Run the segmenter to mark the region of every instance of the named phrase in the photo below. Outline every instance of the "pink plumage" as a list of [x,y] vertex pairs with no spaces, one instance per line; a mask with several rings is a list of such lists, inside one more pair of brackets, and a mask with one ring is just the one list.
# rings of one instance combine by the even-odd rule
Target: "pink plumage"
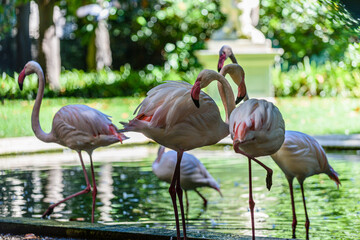
[[[170,81],[159,85],[148,92],[146,97],[138,107],[136,111],[137,116],[128,123],[123,123],[124,127],[123,132],[130,131],[140,132],[160,144],[177,152],[177,161],[173,176],[169,190],[173,204],[175,216],[177,233],[177,239],[180,239],[179,221],[176,200],[176,194],[179,199],[182,221],[184,238],[186,239],[186,229],[183,205],[182,200],[182,190],[180,184],[180,164],[184,151],[204,146],[211,145],[216,143],[229,134],[228,125],[222,121],[219,110],[215,102],[206,94],[201,91],[199,98],[202,103],[201,107],[197,108],[191,100],[191,93],[192,85],[185,82]],[[204,78],[208,77],[206,70],[198,75],[198,79]]]
[[[267,171],[266,183],[269,190],[272,184],[272,175],[273,171],[259,160],[254,157],[269,155],[275,153],[281,146],[284,140],[285,125],[281,114],[277,107],[270,102],[265,100],[253,99],[248,99],[245,82],[245,73],[242,67],[238,65],[230,47],[225,45],[220,51],[219,65],[220,74],[224,76],[229,75],[238,87],[238,91],[236,103],[245,100],[241,105],[232,110],[229,121],[229,129],[233,142],[233,147],[236,153],[239,153],[248,157],[249,169],[249,206],[251,214],[252,232],[252,239],[255,239],[255,230],[254,209],[255,203],[253,199],[252,192],[251,161],[255,161]],[[218,85],[220,94],[223,102],[227,100],[225,89]],[[233,63],[225,66],[221,68],[227,57],[230,57]]]
[[109,116],[97,110],[85,105],[68,105],[61,108],[54,116],[52,126],[50,133],[45,133],[40,126],[39,117],[39,113],[44,91],[45,83],[44,75],[41,67],[37,62],[29,61],[19,75],[18,81],[20,89],[22,89],[24,79],[28,75],[34,73],[38,74],[39,84],[38,91],[35,103],[33,109],[31,119],[32,128],[36,137],[42,141],[47,142],[54,142],[77,151],[79,155],[81,163],[87,186],[84,190],[67,197],[59,202],[51,205],[43,215],[43,218],[50,215],[55,207],[69,199],[74,197],[91,191],[91,187],[83,161],[81,151],[85,151],[89,154],[90,158],[92,177],[93,188],[92,193],[93,200],[92,205],[92,214],[91,219],[94,223],[94,213],[97,190],[96,185],[92,159],[92,151],[98,147],[105,146],[127,139],[125,135],[118,133],[118,129],[111,121]]
[[269,155],[275,153],[281,146],[284,140],[285,125],[281,113],[275,105],[265,100],[253,99],[249,99],[235,108],[230,117],[229,125],[231,136],[234,142],[234,145],[251,156],[256,157]]
[[295,238],[295,232],[297,223],[293,193],[293,179],[296,178],[300,184],[301,188],[306,219],[305,228],[306,226],[306,238],[309,239],[309,229],[310,223],[307,212],[303,187],[303,183],[306,178],[316,174],[325,173],[339,186],[341,184],[338,175],[328,162],[325,151],[317,141],[312,137],[304,133],[295,131],[285,131],[285,141],[279,150],[275,153],[271,155],[272,158],[285,174],[289,184],[293,215],[293,221],[292,226],[293,234],[293,238]]

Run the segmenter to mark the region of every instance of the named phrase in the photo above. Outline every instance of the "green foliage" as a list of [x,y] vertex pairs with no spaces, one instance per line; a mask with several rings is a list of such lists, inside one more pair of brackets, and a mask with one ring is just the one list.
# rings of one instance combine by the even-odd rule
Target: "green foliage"
[[354,44],[349,46],[349,50],[345,54],[344,61],[340,61],[339,63],[328,61],[324,64],[318,65],[314,62],[310,62],[308,58],[304,58],[304,62],[299,62],[296,67],[291,68],[288,72],[283,72],[279,66],[274,69],[273,74],[273,79],[276,96],[318,96],[327,97],[331,96],[352,97],[360,97],[360,48],[359,44]]
[[[298,0],[294,1],[288,0],[261,0],[260,23],[260,30],[265,33],[267,37],[273,39],[273,44],[277,47],[283,48],[285,52],[282,57],[286,63],[292,65],[303,60],[305,56],[309,57],[311,61],[315,60],[318,63],[323,63],[327,61],[340,61],[343,57],[345,51],[350,43],[358,42],[360,32],[358,22],[354,20],[348,12],[340,5],[338,1],[322,0]],[[286,64],[283,68],[288,69]]]
[[131,2],[124,0],[120,2],[121,8],[109,16],[109,22],[111,37],[111,48],[113,49],[114,69],[128,62],[135,69],[141,69],[150,63],[154,65],[164,65],[168,69],[172,68],[177,70],[186,71],[197,64],[194,51],[204,47],[204,41],[209,38],[213,31],[221,27],[225,20],[225,16],[219,11],[220,0],[192,0],[180,1],[172,0],[150,1],[141,2],[135,1]]
[[[125,64],[119,71],[102,70],[97,72],[93,72],[87,73],[82,70],[63,71],[60,77],[60,82],[61,88],[59,92],[52,91],[47,85],[44,91],[44,97],[76,97],[97,98],[123,96],[136,96],[145,95],[148,90],[166,80],[178,80],[193,81],[196,77],[199,71],[195,70],[189,71],[185,73],[179,73],[173,70],[165,71],[160,67],[156,67],[150,64],[143,70],[137,71],[132,70],[129,64]],[[36,96],[38,85],[36,74],[29,75],[24,82],[23,91],[20,91],[17,82],[18,75],[16,72],[13,78],[4,72],[0,78],[0,99],[34,99]]]

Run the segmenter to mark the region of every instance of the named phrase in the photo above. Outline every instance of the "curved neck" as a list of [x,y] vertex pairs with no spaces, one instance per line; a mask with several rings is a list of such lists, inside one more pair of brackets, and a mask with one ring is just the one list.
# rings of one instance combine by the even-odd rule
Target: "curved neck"
[[[228,73],[234,82],[238,87],[240,92],[244,91],[246,93],[246,97],[243,99],[246,100],[248,99],[245,82],[245,74],[243,69],[240,65],[236,64],[228,64],[221,69],[220,74],[225,77]],[[219,85],[218,85],[220,96],[221,94],[222,99],[224,98],[223,93]]]
[[36,69],[35,72],[37,74],[38,78],[38,85],[39,85],[37,94],[36,98],[31,117],[32,128],[34,133],[36,137],[42,141],[47,142],[54,142],[54,139],[51,133],[45,133],[42,129],[40,125],[39,118],[39,112],[44,92],[45,84],[45,80],[43,72],[41,69]]
[[[218,82],[218,87],[222,102],[223,103],[226,115],[226,122],[227,124],[231,113],[235,108],[235,100],[234,95],[232,91],[232,89],[229,83],[226,78],[222,75],[214,71],[208,70],[209,72],[208,78],[206,82],[205,86],[201,86],[201,88],[205,87],[212,81],[217,80]],[[202,70],[205,71],[207,70]]]
[[222,102],[223,103],[226,115],[226,123],[228,123],[228,119],[229,119],[232,112],[235,108],[235,99],[231,86],[227,80],[224,76],[220,76],[222,77],[218,79],[218,88],[220,87],[222,88],[222,92],[221,94],[219,90],[220,95],[223,94],[223,96],[221,96]]

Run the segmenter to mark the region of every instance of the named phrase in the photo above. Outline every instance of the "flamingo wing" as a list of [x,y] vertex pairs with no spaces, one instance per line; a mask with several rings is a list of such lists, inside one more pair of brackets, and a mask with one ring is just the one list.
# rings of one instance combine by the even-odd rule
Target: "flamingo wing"
[[230,132],[234,142],[239,142],[238,146],[244,151],[253,156],[263,156],[275,153],[281,146],[284,140],[285,124],[281,114],[277,107],[272,104],[272,103],[265,100],[251,99],[246,101],[233,111],[230,117]]
[[76,150],[94,149],[99,146],[105,146],[127,138],[125,136],[117,132],[117,127],[112,122],[109,116],[97,110],[85,105],[68,105],[61,108],[55,115],[53,121],[53,132],[56,136],[58,140],[58,143],[69,147]]
[[329,167],[328,161],[324,150],[318,142],[312,137],[306,134],[300,132],[294,131],[285,131],[285,140],[282,146],[277,153],[272,156],[275,161],[286,174],[292,176],[302,179],[319,173],[326,172]]

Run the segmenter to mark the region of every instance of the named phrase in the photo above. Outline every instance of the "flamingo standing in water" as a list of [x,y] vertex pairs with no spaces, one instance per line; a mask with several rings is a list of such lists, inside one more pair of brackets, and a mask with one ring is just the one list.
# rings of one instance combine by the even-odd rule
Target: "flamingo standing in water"
[[[209,187],[214,189],[219,192],[222,197],[220,186],[207,170],[203,164],[193,155],[185,152],[182,158],[180,168],[180,183],[181,187],[185,190],[185,195],[187,206],[189,205],[187,194],[187,190],[194,190],[203,200],[203,204],[205,208],[207,205],[207,200],[196,188],[203,187]],[[152,169],[155,175],[161,180],[171,183],[172,178],[176,164],[177,158],[177,154],[175,151],[171,151],[165,152],[165,147],[160,145],[157,157],[152,165]]]
[[[190,97],[191,93],[192,85],[185,82],[168,81],[155,87],[148,92],[146,97],[136,110],[137,116],[128,123],[122,123],[124,126],[123,132],[130,131],[140,132],[152,139],[156,142],[177,152],[177,162],[169,189],[173,204],[176,223],[177,235],[177,239],[180,239],[179,221],[176,200],[176,195],[178,196],[181,212],[184,238],[186,239],[186,230],[182,198],[182,190],[180,184],[180,165],[184,151],[204,146],[215,144],[229,134],[229,127],[221,118],[219,110],[213,99],[203,92],[200,93],[200,86],[195,90],[202,102],[202,106],[199,108],[195,107]],[[197,79],[208,78],[214,78],[222,83],[230,86],[226,79],[222,75],[218,80],[219,74],[214,71],[208,70],[204,70],[198,74]],[[235,100],[233,96],[232,99],[227,101],[228,109],[232,110],[235,106]]]
[[50,133],[45,133],[40,126],[39,117],[39,112],[44,92],[45,82],[43,71],[40,65],[37,62],[29,61],[19,75],[18,82],[21,91],[22,90],[24,78],[28,75],[34,73],[38,74],[39,87],[32,113],[31,120],[32,128],[37,138],[44,142],[53,142],[70,148],[78,152],[86,182],[87,187],[83,190],[77,193],[71,195],[62,200],[57,203],[53,204],[46,210],[42,216],[44,218],[50,215],[55,207],[71,198],[87,193],[91,191],[91,187],[83,161],[81,151],[86,151],[90,157],[93,188],[92,193],[92,212],[91,221],[94,222],[94,215],[96,196],[97,192],[94,169],[92,159],[92,154],[93,150],[99,147],[109,145],[127,139],[125,135],[118,133],[118,129],[111,121],[109,116],[97,110],[85,105],[68,105],[61,108],[54,116],[52,126]]
[[293,181],[294,177],[297,178],[301,188],[306,220],[305,224],[306,232],[306,239],[309,239],[309,229],[310,223],[308,217],[305,200],[303,183],[306,178],[316,174],[325,173],[339,186],[341,184],[338,175],[335,171],[329,164],[324,150],[318,142],[312,137],[303,133],[295,131],[285,131],[285,141],[279,150],[275,153],[271,155],[272,158],[284,173],[288,181],[289,185],[293,216],[292,231],[292,237],[296,238],[295,232],[297,223],[293,192]]
[[[255,203],[252,196],[251,160],[253,160],[267,170],[267,188],[270,190],[272,182],[272,170],[262,163],[254,158],[255,157],[270,155],[276,152],[281,146],[284,140],[285,125],[281,114],[277,107],[265,100],[252,99],[248,100],[248,96],[246,91],[246,87],[244,78],[245,74],[241,66],[237,64],[229,64],[221,69],[220,74],[224,75],[229,74],[233,80],[238,86],[238,93],[236,103],[237,103],[244,99],[245,101],[231,112],[229,123],[230,133],[233,140],[233,146],[236,153],[242,154],[248,157],[249,169],[249,206],[251,214],[252,230],[253,239],[255,239],[254,209]],[[224,99],[224,89],[219,85],[219,91],[222,99]],[[219,63],[218,66],[222,66],[224,64]],[[230,51],[225,52],[232,52],[230,47]],[[224,48],[228,49],[229,47]]]

